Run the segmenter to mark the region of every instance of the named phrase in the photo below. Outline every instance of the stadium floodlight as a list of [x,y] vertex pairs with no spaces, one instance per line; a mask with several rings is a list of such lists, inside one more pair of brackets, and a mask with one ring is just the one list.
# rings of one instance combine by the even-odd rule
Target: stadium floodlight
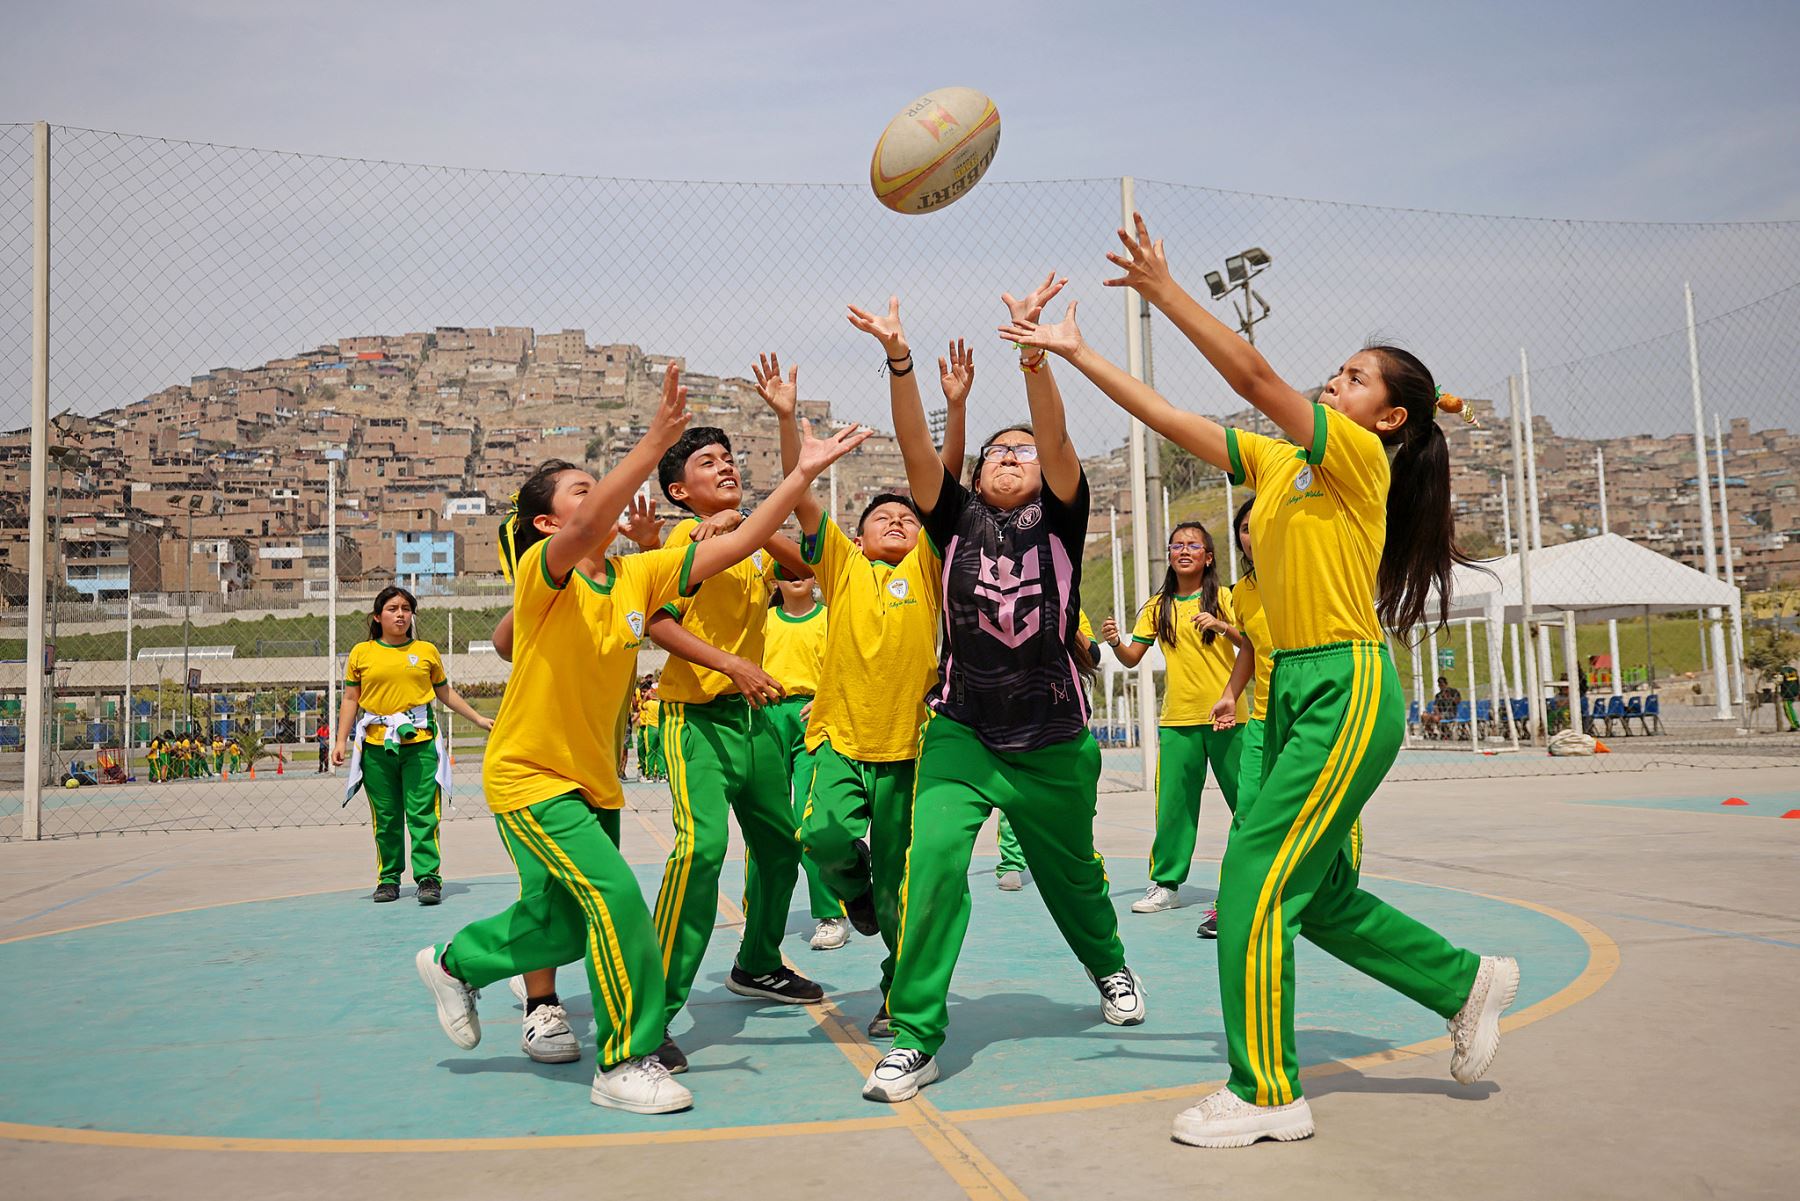
[[1239,285],[1245,282],[1247,278],[1247,274],[1244,255],[1240,254],[1229,257],[1225,260],[1226,274],[1232,285]]
[[1226,295],[1227,289],[1220,272],[1214,271],[1205,274],[1204,278],[1209,288],[1212,299],[1217,300],[1222,298]]
[[[1217,272],[1209,272],[1204,275],[1213,301],[1222,300],[1231,292],[1242,291],[1244,295],[1241,305],[1234,301],[1234,308],[1239,318],[1238,331],[1254,346],[1254,326],[1269,315],[1271,308],[1263,297],[1251,287],[1252,281],[1268,267],[1273,259],[1263,247],[1252,247],[1226,258],[1224,278]],[[1259,305],[1262,312],[1255,312]]]
[[1266,251],[1259,247],[1248,248],[1243,253],[1243,258],[1250,267],[1267,267],[1271,260]]

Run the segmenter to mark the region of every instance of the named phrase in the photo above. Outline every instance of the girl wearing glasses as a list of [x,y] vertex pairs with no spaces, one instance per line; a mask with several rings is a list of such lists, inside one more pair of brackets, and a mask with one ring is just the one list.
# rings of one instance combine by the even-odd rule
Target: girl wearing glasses
[[[1101,754],[1087,726],[1086,678],[1095,670],[1092,652],[1078,637],[1080,567],[1089,509],[1088,483],[1066,427],[1063,404],[1044,353],[1020,352],[1032,425],[1003,429],[982,446],[972,487],[964,488],[938,457],[920,398],[896,298],[882,316],[851,307],[849,321],[881,342],[888,359],[894,426],[925,535],[942,557],[945,636],[939,679],[931,689],[916,774],[912,842],[900,895],[900,931],[887,1007],[896,1040],[864,1084],[866,1099],[901,1102],[938,1078],[937,1054],[945,1038],[950,979],[967,930],[971,904],[968,871],[977,832],[996,807],[1008,817],[1054,921],[1101,994],[1103,1018],[1114,1025],[1140,1024],[1146,1015],[1141,984],[1127,965],[1093,832]],[[1030,323],[1065,282],[1051,276],[1022,300],[1003,297],[1015,321]]]
[[1119,230],[1125,253],[1108,256],[1123,272],[1108,285],[1133,287],[1188,337],[1238,394],[1274,421],[1286,440],[1235,430],[1181,410],[1095,353],[1081,338],[1073,310],[1056,326],[1015,321],[1001,336],[1065,357],[1122,408],[1257,494],[1250,518],[1273,654],[1261,786],[1253,804],[1239,807],[1221,868],[1217,964],[1231,1073],[1226,1086],[1175,1118],[1172,1137],[1195,1146],[1228,1147],[1311,1137],[1315,1124],[1301,1091],[1294,1039],[1294,936],[1302,934],[1334,956],[1449,1019],[1452,1076],[1464,1084],[1481,1078],[1497,1053],[1500,1016],[1517,994],[1519,966],[1510,958],[1476,956],[1361,889],[1345,850],[1358,816],[1398,754],[1405,723],[1403,696],[1381,627],[1410,630],[1422,622],[1435,587],[1439,622],[1447,619],[1452,565],[1465,559],[1455,547],[1447,443],[1435,420],[1440,396],[1427,366],[1404,349],[1376,344],[1349,356],[1313,401],[1283,381],[1259,353],[1211,315],[1172,278],[1163,249],[1137,217],[1134,237]]
[[[1167,667],[1158,741],[1155,833],[1149,863],[1150,886],[1132,906],[1133,913],[1148,914],[1179,907],[1179,888],[1188,876],[1195,850],[1202,791],[1209,767],[1230,808],[1236,806],[1239,720],[1248,716],[1239,700],[1254,654],[1238,627],[1229,588],[1220,584],[1211,534],[1198,522],[1186,521],[1174,527],[1168,549],[1168,567],[1160,591],[1139,612],[1129,642],[1122,640],[1116,619],[1103,620],[1101,635],[1121,664],[1134,668],[1153,645],[1161,644]],[[1230,692],[1233,704],[1219,705]]]

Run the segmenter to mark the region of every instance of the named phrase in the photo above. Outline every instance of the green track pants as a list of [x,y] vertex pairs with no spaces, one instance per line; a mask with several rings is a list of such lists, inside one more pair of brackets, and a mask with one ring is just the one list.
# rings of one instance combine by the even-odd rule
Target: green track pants
[[[888,952],[882,963],[881,987],[884,994],[892,981],[899,926],[899,896],[911,834],[916,761],[866,762],[843,757],[826,741],[811,755],[799,834],[805,857],[836,902],[851,902],[873,888],[877,921]],[[857,839],[867,839],[870,858],[863,860],[856,845]]]
[[1242,1099],[1260,1105],[1285,1105],[1301,1095],[1294,1039],[1295,998],[1293,938],[1301,934],[1337,958],[1447,1018],[1465,1003],[1479,963],[1478,957],[1361,889],[1347,846],[1359,815],[1396,756],[1404,734],[1403,694],[1385,646],[1358,642],[1276,652],[1266,723],[1261,785],[1251,804],[1240,804],[1222,864],[1218,914],[1218,965],[1232,1089]]
[[1024,872],[1026,868],[1026,861],[1017,837],[1004,813],[999,813],[997,819],[998,861],[995,868],[996,877],[1004,876],[1010,872]]
[[1174,891],[1188,876],[1196,847],[1202,791],[1209,765],[1229,808],[1235,809],[1238,787],[1240,727],[1217,731],[1210,725],[1160,727],[1156,781],[1156,808],[1155,831],[1149,862],[1150,881]]
[[399,883],[407,866],[406,841],[411,838],[411,874],[415,881],[441,879],[439,836],[441,798],[436,779],[438,760],[435,741],[424,741],[390,748],[377,744],[366,744],[362,752],[363,790],[369,804],[377,853],[377,883]]
[[[792,798],[795,814],[795,828],[799,831],[807,803],[807,791],[812,774],[811,755],[805,748],[806,723],[799,714],[812,697],[794,695],[764,707],[764,711],[778,741],[787,751],[792,783]],[[811,916],[816,920],[844,917],[844,909],[820,877],[818,866],[811,857],[803,854],[801,864],[807,880]]]
[[900,930],[887,1006],[896,1032],[895,1045],[937,1054],[946,1035],[948,987],[966,934],[971,905],[968,871],[977,832],[996,807],[1009,817],[1046,907],[1078,961],[1095,977],[1122,969],[1125,959],[1102,856],[1094,849],[1093,830],[1101,753],[1090,734],[1032,752],[998,753],[983,745],[972,728],[940,715],[929,718],[922,738],[910,844],[900,898]]
[[602,811],[601,821],[577,793],[570,793],[509,813],[495,815],[501,834],[520,876],[520,898],[503,912],[467,925],[455,934],[441,957],[445,969],[476,989],[519,974],[585,959],[593,1001],[599,1066],[606,1069],[623,1060],[653,1054],[664,1038],[665,989],[656,935],[636,877],[617,849],[618,811]]
[[731,694],[704,704],[664,702],[661,726],[674,810],[675,837],[653,913],[667,987],[667,1020],[672,1021],[685,1004],[718,917],[718,881],[728,842],[727,814],[735,814],[746,846],[744,933],[735,962],[752,976],[771,973],[782,965],[780,944],[800,866],[787,754],[763,713],[750,707],[741,695]]

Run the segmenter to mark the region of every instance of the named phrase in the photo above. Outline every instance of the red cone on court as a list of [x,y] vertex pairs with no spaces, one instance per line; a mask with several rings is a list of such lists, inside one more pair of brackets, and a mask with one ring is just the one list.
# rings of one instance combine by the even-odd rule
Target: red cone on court
[[1724,806],[1745,806],[1749,803],[1741,798],[1732,797],[1720,802]]
[[1781,815],[1783,819],[1800,819],[1800,809],[1792,809]]

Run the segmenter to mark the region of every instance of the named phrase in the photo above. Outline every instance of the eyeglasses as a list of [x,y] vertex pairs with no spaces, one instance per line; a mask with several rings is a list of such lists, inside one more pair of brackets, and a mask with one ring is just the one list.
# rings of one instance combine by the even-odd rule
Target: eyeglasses
[[1205,552],[1207,548],[1203,543],[1184,543],[1171,543],[1168,548],[1170,552],[1185,552],[1197,554]]
[[1001,461],[1010,453],[1018,463],[1028,463],[1038,461],[1038,448],[1031,444],[992,444],[982,448],[980,454],[984,461],[997,463]]

